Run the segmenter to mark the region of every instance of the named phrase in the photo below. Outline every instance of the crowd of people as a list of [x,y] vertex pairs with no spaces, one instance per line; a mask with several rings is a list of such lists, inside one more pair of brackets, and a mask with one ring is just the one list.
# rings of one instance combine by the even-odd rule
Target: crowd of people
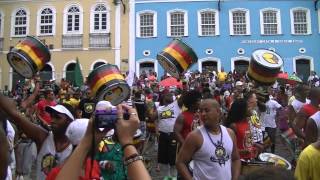
[[[320,114],[319,110],[320,96],[319,79],[315,72],[311,73],[307,83],[286,84],[285,82],[278,82],[269,87],[262,87],[236,71],[227,73],[223,69],[219,72],[211,71],[201,73],[188,71],[177,80],[178,84],[162,86],[158,82],[170,77],[165,73],[161,78],[153,71],[144,72],[134,80],[129,99],[117,106],[117,122],[114,129],[96,129],[94,114],[96,109],[108,103],[104,101],[97,102],[86,83],[81,87],[73,87],[69,81],[63,79],[59,82],[40,83],[39,76],[27,81],[20,85],[13,91],[0,96],[0,179],[22,179],[32,173],[34,161],[36,165],[35,173],[38,180],[70,179],[151,179],[146,162],[142,160],[148,152],[148,146],[156,144],[157,156],[156,172],[162,172],[167,179],[231,180],[268,178],[284,179],[315,180],[320,178],[318,159],[320,159]],[[277,168],[263,163],[257,171],[245,173],[243,169],[247,164],[259,162],[259,154],[267,152],[276,153],[276,139],[278,133],[288,147],[291,159],[287,159],[293,167],[289,171],[283,162],[276,162]]]

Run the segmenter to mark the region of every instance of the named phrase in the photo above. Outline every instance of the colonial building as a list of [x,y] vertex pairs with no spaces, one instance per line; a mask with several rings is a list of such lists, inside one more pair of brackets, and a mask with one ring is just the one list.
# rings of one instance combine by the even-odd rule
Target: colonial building
[[53,79],[60,80],[61,78],[72,79],[71,74],[75,67],[75,59],[79,59],[82,71],[85,78],[91,70],[104,63],[116,64],[125,72],[128,68],[128,60],[129,18],[128,7],[119,0],[26,0],[0,0],[0,89],[11,88],[20,77],[8,64],[6,57],[11,48],[28,35],[36,36],[48,46],[51,52],[51,61],[44,68],[40,74],[42,78],[48,80]]
[[135,16],[132,20],[135,24],[136,28],[134,40],[135,49],[131,49],[135,55],[135,68],[138,75],[143,70],[152,69],[162,76],[163,70],[156,60],[156,55],[169,44],[172,39],[179,38],[191,46],[197,54],[199,58],[198,63],[193,66],[191,70],[197,70],[202,71],[207,69],[219,71],[223,66],[226,71],[232,71],[236,69],[240,71],[246,71],[252,53],[255,49],[262,48],[269,49],[281,55],[284,61],[283,70],[289,73],[296,72],[301,78],[306,79],[309,75],[310,70],[320,71],[320,48],[318,48],[320,41],[320,28],[319,24],[320,16],[320,11],[318,9],[319,1],[311,0],[197,0],[136,0],[134,4]]

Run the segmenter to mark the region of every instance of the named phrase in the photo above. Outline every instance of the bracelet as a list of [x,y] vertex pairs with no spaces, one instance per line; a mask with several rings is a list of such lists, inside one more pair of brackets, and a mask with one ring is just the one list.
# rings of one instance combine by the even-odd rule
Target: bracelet
[[133,158],[127,159],[129,160],[124,161],[124,165],[127,166],[128,166],[132,163],[139,160],[143,160],[143,157],[139,155]]
[[136,153],[133,154],[124,159],[124,161],[127,161],[128,160],[136,157],[140,155]]
[[126,144],[122,146],[122,150],[124,151],[126,147],[131,146],[135,146],[131,143],[127,143],[129,144]]

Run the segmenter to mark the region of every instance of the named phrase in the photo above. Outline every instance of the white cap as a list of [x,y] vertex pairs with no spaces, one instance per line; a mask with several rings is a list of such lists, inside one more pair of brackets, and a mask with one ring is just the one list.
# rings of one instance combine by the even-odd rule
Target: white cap
[[72,114],[65,106],[59,104],[55,106],[46,106],[45,110],[49,113],[58,113],[67,115],[69,119],[72,119],[70,120],[74,121],[74,116]]
[[68,138],[72,145],[78,145],[84,136],[88,125],[89,119],[82,118],[84,119],[77,119],[69,124],[69,125],[65,133],[65,134]]
[[243,82],[241,81],[237,81],[236,84],[236,86],[242,86],[243,84]]
[[229,91],[225,91],[224,94],[224,96],[230,96],[230,92]]
[[96,106],[96,110],[107,110],[109,108],[115,107],[108,101],[106,101],[102,100],[104,101],[99,101]]

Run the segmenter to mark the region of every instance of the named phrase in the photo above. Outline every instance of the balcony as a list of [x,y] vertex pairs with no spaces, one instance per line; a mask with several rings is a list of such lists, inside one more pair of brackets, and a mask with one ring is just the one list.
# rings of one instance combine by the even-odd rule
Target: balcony
[[107,48],[111,47],[110,42],[110,33],[98,33],[100,34],[91,33],[89,37],[89,47],[92,48]]
[[81,49],[83,46],[83,36],[81,35],[63,35],[62,38],[62,48],[67,49]]
[[4,38],[0,38],[0,51],[3,51],[3,48]]

